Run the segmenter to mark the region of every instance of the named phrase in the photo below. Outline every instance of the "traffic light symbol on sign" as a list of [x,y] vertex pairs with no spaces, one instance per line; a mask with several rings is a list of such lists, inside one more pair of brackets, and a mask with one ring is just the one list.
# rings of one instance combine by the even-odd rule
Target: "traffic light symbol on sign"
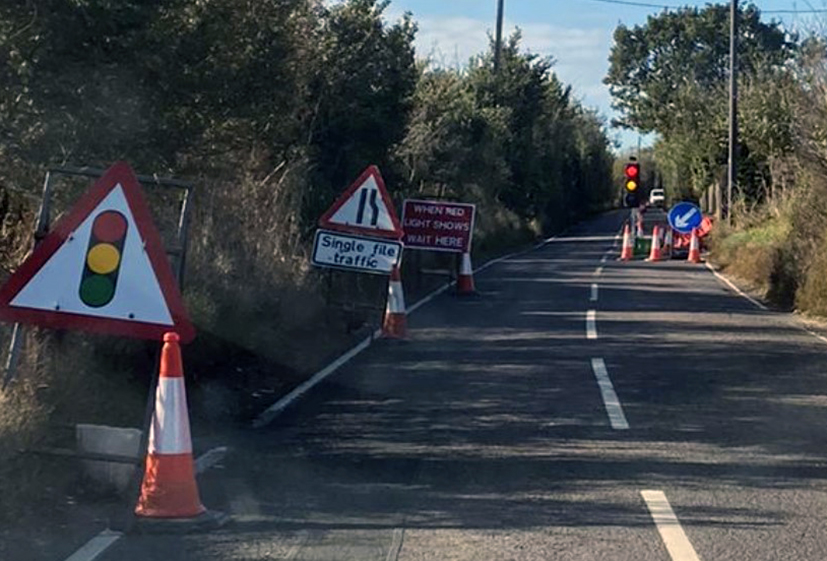
[[87,251],[85,255],[85,265],[79,289],[79,295],[82,302],[89,307],[98,308],[106,305],[114,298],[120,269],[122,262],[123,249],[128,229],[128,224],[124,215],[117,211],[109,210],[98,215],[94,220]]

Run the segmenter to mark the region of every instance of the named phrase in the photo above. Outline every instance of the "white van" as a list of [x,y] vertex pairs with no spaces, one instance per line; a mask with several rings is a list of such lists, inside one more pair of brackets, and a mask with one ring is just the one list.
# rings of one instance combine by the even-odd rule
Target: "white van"
[[663,208],[665,205],[665,193],[663,189],[654,189],[650,191],[649,200],[649,206],[657,206]]

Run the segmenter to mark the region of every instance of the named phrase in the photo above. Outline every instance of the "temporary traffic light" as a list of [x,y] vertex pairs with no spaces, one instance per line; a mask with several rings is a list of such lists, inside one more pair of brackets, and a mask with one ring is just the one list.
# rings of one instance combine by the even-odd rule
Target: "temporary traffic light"
[[79,290],[79,295],[82,302],[90,307],[98,308],[106,305],[114,298],[119,272],[121,266],[123,249],[127,233],[127,220],[119,211],[109,210],[98,215],[94,221],[85,260],[85,265]]
[[625,180],[626,178],[625,187],[628,192],[636,192],[639,186],[640,176],[640,164],[636,162],[631,162],[625,165]]
[[625,181],[624,179],[625,194],[624,201],[627,207],[637,207],[639,203],[640,168],[640,164],[633,159],[625,165],[624,171]]

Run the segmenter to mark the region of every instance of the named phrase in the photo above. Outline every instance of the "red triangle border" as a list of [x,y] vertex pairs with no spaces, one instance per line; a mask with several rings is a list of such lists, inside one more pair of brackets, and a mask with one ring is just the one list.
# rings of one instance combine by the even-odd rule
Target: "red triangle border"
[[[112,165],[77,202],[68,213],[58,220],[51,231],[25,260],[0,289],[0,321],[33,324],[52,329],[82,330],[110,335],[158,340],[162,340],[165,333],[173,331],[179,334],[182,343],[190,342],[195,336],[195,329],[190,321],[158,231],[155,226],[138,180],[128,163],[120,161]],[[151,265],[172,318],[174,326],[83,315],[79,314],[10,306],[11,302],[80,225],[118,184],[121,185],[137,229],[143,241]]]
[[[321,217],[318,224],[321,228],[348,233],[364,235],[372,237],[380,237],[399,240],[404,236],[403,229],[390,196],[380,172],[377,166],[371,164],[358,178],[333,204]],[[337,224],[330,222],[333,216],[370,177],[373,177],[377,184],[382,200],[389,212],[394,227],[392,231]]]

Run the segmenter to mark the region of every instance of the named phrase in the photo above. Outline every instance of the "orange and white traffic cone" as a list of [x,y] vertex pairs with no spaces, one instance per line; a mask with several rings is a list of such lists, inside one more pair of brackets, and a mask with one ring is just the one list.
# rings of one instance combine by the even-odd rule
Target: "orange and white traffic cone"
[[457,294],[463,296],[468,296],[476,294],[470,253],[464,252],[462,255],[461,264],[456,284],[457,290]]
[[699,241],[697,230],[693,229],[691,237],[690,246],[688,257],[687,261],[691,263],[700,263],[701,261]]
[[632,239],[630,226],[627,222],[624,229],[622,248],[620,259],[622,261],[629,261],[633,259],[634,253],[634,243]]
[[673,238],[673,231],[671,227],[666,227],[665,240],[664,239],[663,252],[665,259],[671,259],[672,255],[674,241]]
[[207,512],[200,500],[195,478],[190,429],[179,339],[177,333],[165,333],[161,357],[155,409],[150,429],[145,472],[140,495],[135,511],[139,517],[156,518],[193,518]]
[[382,330],[382,336],[386,338],[397,339],[404,339],[407,335],[406,306],[405,307],[404,295],[400,272],[398,267],[394,266],[392,270],[390,278],[386,308]]
[[651,247],[650,254],[647,261],[660,261],[662,258],[661,252],[661,248],[660,229],[658,225],[655,225],[653,231]]

